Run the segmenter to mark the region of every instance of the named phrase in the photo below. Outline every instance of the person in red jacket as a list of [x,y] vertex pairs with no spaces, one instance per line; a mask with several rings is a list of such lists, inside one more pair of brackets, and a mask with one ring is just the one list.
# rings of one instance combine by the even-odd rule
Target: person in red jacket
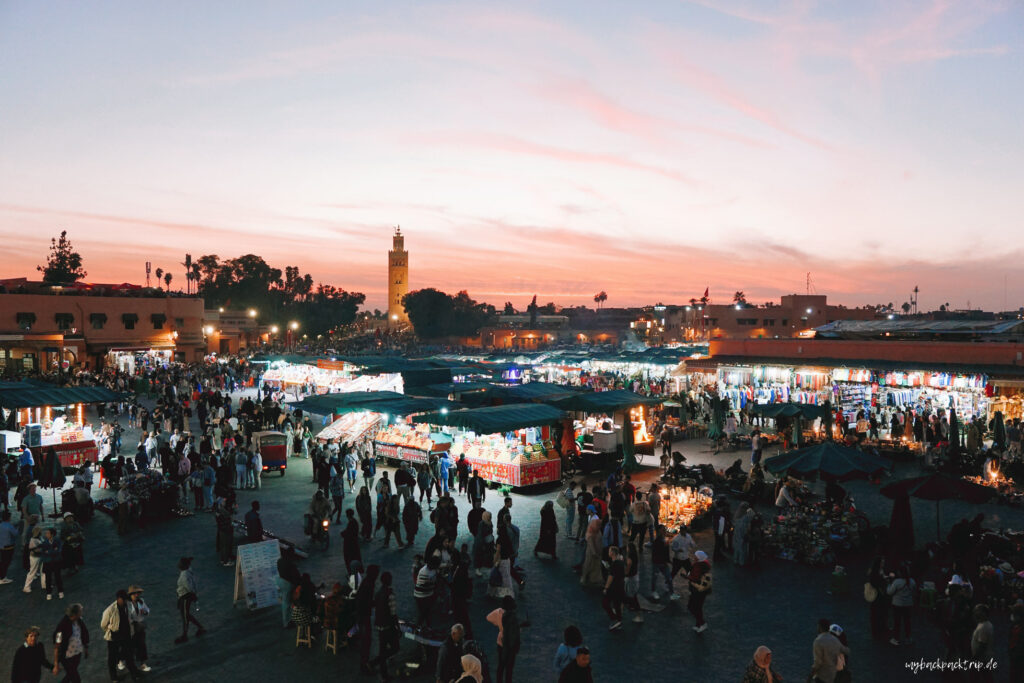
[[693,628],[696,632],[701,633],[709,627],[704,618],[703,609],[704,603],[711,590],[712,585],[711,566],[705,551],[697,551],[694,555],[696,561],[693,566],[688,576],[690,591],[690,597],[688,603],[688,610],[696,619],[696,624]]

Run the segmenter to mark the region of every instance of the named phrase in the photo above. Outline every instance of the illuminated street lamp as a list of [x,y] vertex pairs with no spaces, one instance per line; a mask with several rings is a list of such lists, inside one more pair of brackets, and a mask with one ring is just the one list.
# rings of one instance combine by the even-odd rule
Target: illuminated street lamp
[[277,325],[272,325],[270,329],[270,332],[275,335],[278,333],[279,329]]
[[289,326],[292,331],[299,329],[299,323],[295,321],[293,321],[289,323]]
[[256,309],[249,309],[248,312],[248,316],[252,318],[254,318],[258,315]]

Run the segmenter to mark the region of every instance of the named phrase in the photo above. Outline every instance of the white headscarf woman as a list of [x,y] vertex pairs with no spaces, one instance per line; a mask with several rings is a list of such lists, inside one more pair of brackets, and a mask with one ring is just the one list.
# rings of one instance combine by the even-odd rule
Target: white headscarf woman
[[461,661],[463,672],[462,676],[455,683],[482,683],[481,661],[475,656],[467,654],[462,656]]

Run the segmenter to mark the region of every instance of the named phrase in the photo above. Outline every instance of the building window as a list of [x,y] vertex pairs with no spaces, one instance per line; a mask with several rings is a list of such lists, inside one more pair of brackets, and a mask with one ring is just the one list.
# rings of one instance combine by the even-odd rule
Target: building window
[[782,319],[781,321],[781,325],[784,326],[788,326],[789,322],[789,320],[787,319]]
[[184,318],[175,318],[175,328],[180,329],[184,328]]
[[775,319],[764,319],[763,323],[765,327],[766,326],[775,326]]
[[102,330],[107,320],[107,315],[103,313],[91,313],[90,316],[90,321],[92,329],[97,330]]
[[757,326],[757,318],[752,319],[737,319],[736,324],[740,326]]
[[151,320],[154,330],[159,330],[163,329],[164,324],[166,321],[166,315],[161,313],[155,313],[151,315]]
[[717,318],[708,318],[707,321],[707,325],[711,326],[712,327],[717,327],[718,322]]
[[0,349],[0,367],[6,367],[7,363],[7,349]]
[[138,315],[133,313],[126,313],[122,315],[122,320],[125,330],[134,330],[135,326],[138,321]]
[[30,371],[35,369],[35,358],[36,358],[34,353],[25,353],[22,357],[23,368]]
[[21,329],[26,330],[30,330],[32,326],[36,321],[36,317],[35,313],[29,312],[18,312],[16,315],[17,326]]
[[70,313],[55,313],[55,320],[58,330],[65,331],[70,330],[74,321],[74,316]]

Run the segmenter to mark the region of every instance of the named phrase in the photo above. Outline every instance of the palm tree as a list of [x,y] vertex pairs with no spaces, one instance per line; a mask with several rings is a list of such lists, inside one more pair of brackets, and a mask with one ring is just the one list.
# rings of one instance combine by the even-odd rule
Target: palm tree
[[186,253],[184,262],[180,264],[185,267],[186,285],[186,293],[191,294],[191,283],[193,279],[192,268],[192,259],[191,254]]
[[735,291],[733,298],[734,303],[739,304],[746,304],[745,293],[742,291]]
[[160,287],[160,283],[162,279],[164,272],[162,268],[156,268],[155,273],[157,285],[158,289]]
[[598,308],[601,309],[604,302],[607,300],[608,296],[605,291],[601,291],[596,295],[594,297],[594,302],[598,304]]
[[901,310],[903,311],[904,315],[908,314],[911,309],[911,304],[908,302],[904,302],[901,306]]
[[164,275],[164,281],[166,285],[166,288],[169,293],[170,290],[170,285],[173,278],[172,273],[166,272]]

